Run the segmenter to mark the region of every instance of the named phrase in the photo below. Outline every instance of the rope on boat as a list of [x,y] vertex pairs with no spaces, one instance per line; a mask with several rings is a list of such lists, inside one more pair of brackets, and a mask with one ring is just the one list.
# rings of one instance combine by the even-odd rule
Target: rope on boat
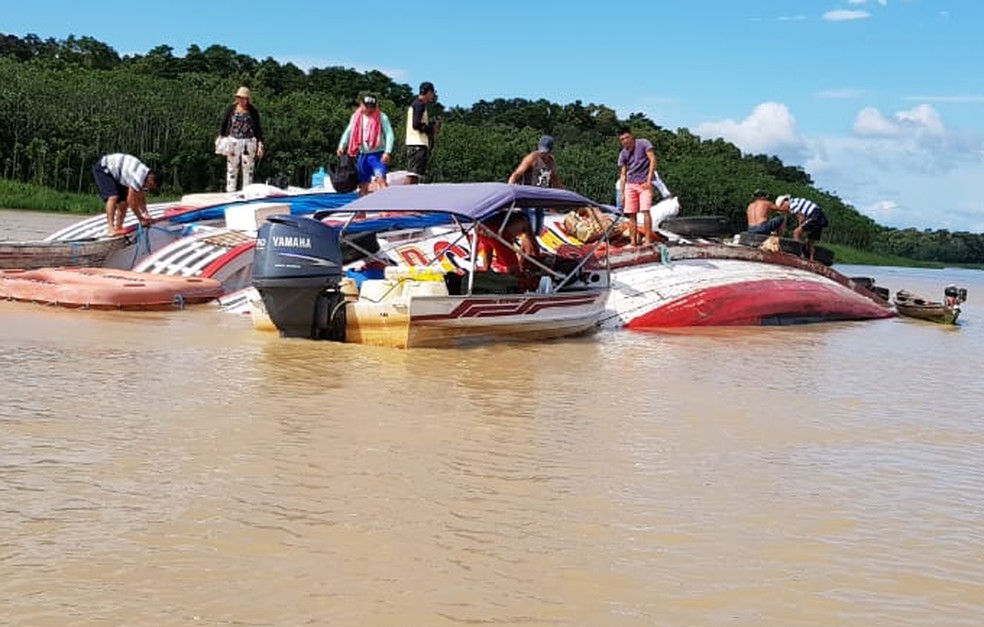
[[671,258],[670,253],[668,248],[665,244],[659,243],[659,250],[661,263],[665,266],[669,266],[671,263]]

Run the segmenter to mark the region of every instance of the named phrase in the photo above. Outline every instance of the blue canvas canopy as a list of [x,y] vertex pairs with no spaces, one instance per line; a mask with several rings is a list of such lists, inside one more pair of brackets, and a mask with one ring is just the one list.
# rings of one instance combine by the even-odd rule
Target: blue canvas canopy
[[341,207],[327,208],[316,212],[315,218],[320,219],[339,212],[440,213],[462,218],[468,221],[480,220],[509,207],[523,208],[566,209],[588,206],[607,208],[570,190],[518,185],[494,182],[477,183],[457,183],[391,186],[369,194]]
[[319,193],[277,196],[238,201],[214,205],[183,213],[172,217],[170,221],[177,224],[184,224],[202,221],[211,221],[224,219],[227,207],[267,203],[271,202],[288,205],[291,215],[309,215],[321,210],[345,206],[358,198],[356,193]]

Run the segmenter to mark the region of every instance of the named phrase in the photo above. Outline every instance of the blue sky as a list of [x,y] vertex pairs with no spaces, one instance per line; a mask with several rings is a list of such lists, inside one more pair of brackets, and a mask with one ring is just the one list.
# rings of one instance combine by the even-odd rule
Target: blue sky
[[819,188],[836,193],[865,214],[888,226],[984,231],[984,74],[981,70],[984,4],[983,0],[668,0],[634,3],[519,1],[340,2],[185,0],[129,5],[117,12],[65,0],[7,3],[0,21],[0,32],[63,39],[70,34],[94,36],[123,54],[141,53],[165,43],[182,56],[189,45],[222,45],[260,59],[270,57],[306,68],[338,65],[362,70],[375,69],[413,87],[423,80],[434,81],[443,104],[467,107],[482,99],[521,98],[605,104],[624,117],[639,111],[667,129],[687,128],[704,138],[724,137],[749,153],[775,154],[810,173]]

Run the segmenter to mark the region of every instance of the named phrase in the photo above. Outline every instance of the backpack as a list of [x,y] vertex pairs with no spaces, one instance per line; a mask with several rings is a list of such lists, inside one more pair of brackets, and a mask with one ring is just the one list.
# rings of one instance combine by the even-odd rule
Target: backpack
[[331,169],[330,177],[332,185],[336,192],[343,193],[348,193],[353,191],[357,188],[358,184],[357,162],[355,157],[352,157],[347,154],[344,154],[339,157],[339,164],[333,169]]

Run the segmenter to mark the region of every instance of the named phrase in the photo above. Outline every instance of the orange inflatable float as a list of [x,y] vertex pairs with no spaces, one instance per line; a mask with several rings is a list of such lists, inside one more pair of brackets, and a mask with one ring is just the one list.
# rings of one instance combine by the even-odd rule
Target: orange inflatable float
[[214,279],[195,277],[179,277],[105,268],[60,267],[31,270],[0,270],[0,298],[75,308],[143,310],[156,310],[180,308],[187,304],[209,302],[223,293],[222,283]]

